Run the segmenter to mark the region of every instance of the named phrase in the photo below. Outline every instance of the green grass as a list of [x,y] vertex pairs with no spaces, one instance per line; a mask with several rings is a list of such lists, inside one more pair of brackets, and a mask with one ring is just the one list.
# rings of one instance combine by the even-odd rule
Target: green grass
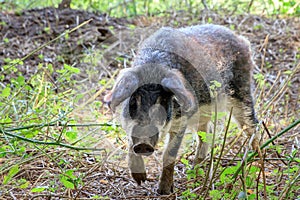
[[[76,9],[80,9],[92,11],[96,11],[102,13],[107,13],[113,17],[130,17],[138,15],[149,15],[147,16],[156,15],[162,13],[163,15],[167,13],[182,10],[187,11],[194,14],[198,13],[206,7],[212,10],[219,10],[220,8],[229,12],[233,12],[236,14],[248,13],[255,14],[261,14],[270,16],[279,15],[300,16],[300,6],[298,0],[271,0],[235,1],[231,0],[231,1],[222,0],[214,1],[208,0],[205,7],[201,0],[191,0],[187,1],[173,0],[169,1],[159,0],[135,0],[131,1],[111,0],[72,0],[71,4],[71,8]],[[10,10],[18,12],[24,9],[40,8],[45,7],[58,7],[60,0],[45,0],[41,1],[35,0],[8,0],[1,4],[0,7],[3,10]]]

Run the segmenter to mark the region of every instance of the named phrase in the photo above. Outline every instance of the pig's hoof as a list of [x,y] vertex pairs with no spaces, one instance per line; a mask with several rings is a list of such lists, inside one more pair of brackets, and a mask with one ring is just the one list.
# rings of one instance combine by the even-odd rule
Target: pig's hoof
[[167,195],[171,193],[173,193],[173,183],[170,187],[168,186],[164,186],[160,185],[158,190],[157,191],[158,194],[163,195]]
[[137,183],[139,185],[141,185],[141,183],[146,181],[147,177],[146,179],[146,173],[145,172],[143,173],[133,173],[131,174],[133,178]]

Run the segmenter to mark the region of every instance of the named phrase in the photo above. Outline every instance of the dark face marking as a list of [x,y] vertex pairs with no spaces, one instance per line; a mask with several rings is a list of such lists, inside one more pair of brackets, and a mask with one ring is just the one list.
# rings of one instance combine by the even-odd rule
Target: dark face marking
[[132,130],[131,137],[133,145],[141,143],[145,143],[155,146],[158,140],[159,136],[159,132],[161,128],[167,121],[170,115],[171,110],[170,105],[172,98],[172,93],[165,90],[161,85],[157,84],[146,84],[136,90],[130,98],[129,103],[129,112],[131,119],[137,123]]
[[144,125],[154,123],[162,123],[167,120],[168,112],[171,112],[169,106],[173,94],[165,90],[161,85],[157,84],[146,84],[139,88],[134,92],[130,98],[129,105],[129,112],[131,119],[137,121],[139,124]]

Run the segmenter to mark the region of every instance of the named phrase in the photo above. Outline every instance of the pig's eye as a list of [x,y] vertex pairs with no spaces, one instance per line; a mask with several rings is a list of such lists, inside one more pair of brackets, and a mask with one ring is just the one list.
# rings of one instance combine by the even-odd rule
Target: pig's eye
[[149,116],[152,122],[157,122],[162,123],[166,120],[167,116],[167,113],[164,107],[158,104],[156,104],[150,108],[149,111]]
[[130,98],[129,105],[130,116],[133,118],[136,116],[141,104],[141,96],[137,95],[138,96],[133,96]]

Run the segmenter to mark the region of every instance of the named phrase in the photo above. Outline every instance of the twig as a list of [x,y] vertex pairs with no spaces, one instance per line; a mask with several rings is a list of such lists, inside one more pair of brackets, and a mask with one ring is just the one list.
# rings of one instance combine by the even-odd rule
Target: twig
[[121,125],[117,124],[113,124],[108,122],[106,123],[99,123],[81,124],[69,124],[62,122],[56,122],[56,120],[54,121],[49,123],[41,124],[35,124],[21,127],[11,128],[5,129],[5,131],[14,131],[28,129],[38,128],[49,127],[51,126],[52,127],[54,126],[59,127],[63,126],[68,127],[85,127],[102,126],[114,126],[118,127]]
[[104,148],[92,148],[78,147],[63,143],[57,142],[48,142],[37,140],[30,139],[22,136],[11,133],[0,128],[0,132],[5,135],[6,135],[23,140],[24,141],[36,144],[48,145],[53,146],[59,146],[75,150],[83,150],[100,151],[106,151],[106,149]]
[[[264,158],[265,161],[274,161],[289,160],[290,162],[289,158]],[[220,158],[222,159],[221,160],[225,161],[223,160],[227,161],[240,162],[242,161],[242,159],[224,158]],[[261,159],[259,158],[253,158],[252,161],[258,161]],[[219,157],[214,157],[214,159],[220,159]],[[290,161],[293,162],[297,163],[297,161]]]
[[[267,189],[265,169],[264,160],[265,162],[265,153],[263,157],[261,154],[261,152],[259,152],[260,156],[259,155],[260,159],[259,161],[261,162],[260,165],[260,172],[262,172],[263,180],[264,195],[264,199],[268,200],[267,199]],[[258,185],[260,175],[258,175],[257,182]],[[258,151],[260,151],[259,149]]]
[[60,199],[70,199],[70,197],[63,194],[59,195],[60,194],[50,193],[43,193],[45,194],[40,194],[34,195],[29,199],[32,200],[37,198],[44,197],[46,199],[54,198],[56,197]]
[[20,59],[16,62],[14,62],[11,64],[10,64],[9,68],[10,68],[20,63],[21,62],[25,61],[25,60],[33,55],[37,52],[44,48],[45,47],[61,38],[68,34],[72,33],[73,32],[92,21],[94,19],[90,19],[82,23],[70,30],[66,30],[66,31],[55,38],[44,44],[34,50],[25,56]]
[[[219,159],[217,161],[215,168],[213,172],[212,178],[210,179],[209,188],[211,188],[213,181],[213,177],[215,177],[217,171],[222,155],[224,151],[226,140],[229,128],[230,123],[231,121],[233,109],[233,107],[231,107],[228,121],[226,128],[225,133],[223,140],[222,146],[220,152]],[[208,193],[208,189],[207,192],[205,192]],[[205,196],[206,198],[207,194]]]
[[[38,154],[38,155],[28,158],[24,160],[22,160],[16,163],[15,161],[13,164],[4,166],[2,165],[0,168],[0,175],[4,174],[5,173],[14,165],[19,165],[24,164],[33,160],[35,160],[40,159],[38,158],[45,156],[42,154]],[[60,151],[61,150],[52,152],[53,153],[59,153]]]
[[205,9],[205,10],[209,10],[209,8],[208,8],[206,0],[201,0],[201,2],[203,5]]
[[[276,135],[263,144],[260,148],[260,150],[264,149],[266,147],[275,140],[281,136],[285,133],[299,124],[300,124],[300,119],[297,120],[287,127],[281,131]],[[251,160],[252,158],[258,154],[256,151],[252,153],[248,156],[247,161],[247,162]],[[240,171],[242,166],[240,166],[235,173],[232,178],[235,179],[238,175]]]
[[106,86],[110,84],[114,81],[114,77],[119,73],[119,69],[118,71],[117,69],[111,78],[106,84],[103,88],[98,91],[89,99],[76,108],[75,111],[79,111],[80,110],[90,103],[94,101],[99,95],[105,91],[107,87]]
[[[269,38],[269,34],[265,37],[264,42],[261,46],[259,50],[260,53],[263,49],[263,54],[261,58],[260,70],[262,73],[263,66],[264,68],[266,54],[266,50]],[[258,96],[258,99],[263,99],[263,95],[265,91],[265,87],[264,87],[262,88],[261,89],[261,90]],[[254,93],[257,94],[257,90],[258,92],[259,87],[256,88]]]
[[269,97],[271,93],[272,95],[274,93],[273,88],[278,84],[276,84],[281,76],[281,71],[279,71],[271,87],[270,88],[269,90],[268,88],[268,92],[265,96],[265,98]]
[[79,197],[79,196],[83,190],[85,188],[91,184],[93,184],[91,183],[99,177],[90,177],[91,174],[97,170],[99,169],[97,168],[101,168],[103,164],[107,161],[107,157],[101,162],[97,163],[93,166],[92,167],[92,168],[87,171],[82,178],[82,180],[86,179],[87,181],[83,186],[78,189],[77,194],[74,199],[78,199]]
[[278,91],[270,100],[265,108],[265,109],[262,114],[262,116],[266,113],[267,109],[272,105],[273,105],[274,101],[281,95],[288,85],[290,81],[296,73],[298,70],[299,68],[300,70],[300,61],[295,68],[294,68],[292,72],[288,78],[285,82],[281,89],[279,90]]
[[58,137],[56,140],[58,142],[60,142],[62,138],[63,132],[66,128],[67,123],[66,122],[60,132],[60,133]]
[[248,3],[248,8],[247,12],[249,15],[250,12],[251,6],[252,8],[253,2],[255,0],[251,0],[249,4]]
[[296,182],[296,180],[297,182],[299,178],[300,180],[300,168],[298,168],[298,170],[292,178],[290,182],[287,184],[286,185],[279,197],[279,200],[288,199],[288,195],[291,188]]
[[[211,184],[213,177],[212,171],[213,169],[213,158],[214,148],[216,132],[217,122],[217,117],[218,119],[217,113],[218,109],[217,102],[216,100],[215,103],[214,109],[215,113],[214,126],[213,133],[212,144],[211,148],[211,152],[209,166],[208,170],[203,187],[200,193],[201,194],[205,188],[206,184],[208,180],[208,176],[210,180],[209,184],[210,182]],[[207,197],[209,189],[207,190],[206,191],[206,192],[204,196],[204,200]],[[210,183],[208,187],[210,188]]]
[[[224,160],[229,160],[229,164],[228,162],[227,166],[230,166],[233,162],[242,161],[241,159],[236,159],[236,158],[241,151],[242,149],[248,141],[247,139],[246,139],[243,144],[242,144],[233,158],[227,159],[223,159]],[[226,167],[224,167],[223,170],[222,169],[220,173],[218,173],[218,175],[213,179],[216,180],[222,175],[222,174],[226,169]],[[193,190],[192,189],[192,193],[195,193],[202,188],[203,191],[203,185],[202,185],[198,187]],[[222,159],[221,157],[219,157],[215,159],[219,159],[222,160]],[[197,180],[197,179],[195,180],[191,180],[194,182],[198,181]],[[185,183],[187,183],[192,181],[188,181]],[[233,145],[228,148],[230,149]],[[227,151],[226,154],[228,153]],[[201,192],[202,194],[202,191]]]
[[[262,123],[264,128],[266,132],[269,137],[269,138],[273,138],[272,137],[264,121]],[[277,151],[275,151],[276,154],[278,158],[280,158],[281,161],[286,165],[288,164],[285,162]],[[272,143],[274,146],[276,145],[273,140]]]
[[260,169],[257,180],[256,185],[256,200],[259,200],[259,178],[261,174],[262,170],[263,169]]

